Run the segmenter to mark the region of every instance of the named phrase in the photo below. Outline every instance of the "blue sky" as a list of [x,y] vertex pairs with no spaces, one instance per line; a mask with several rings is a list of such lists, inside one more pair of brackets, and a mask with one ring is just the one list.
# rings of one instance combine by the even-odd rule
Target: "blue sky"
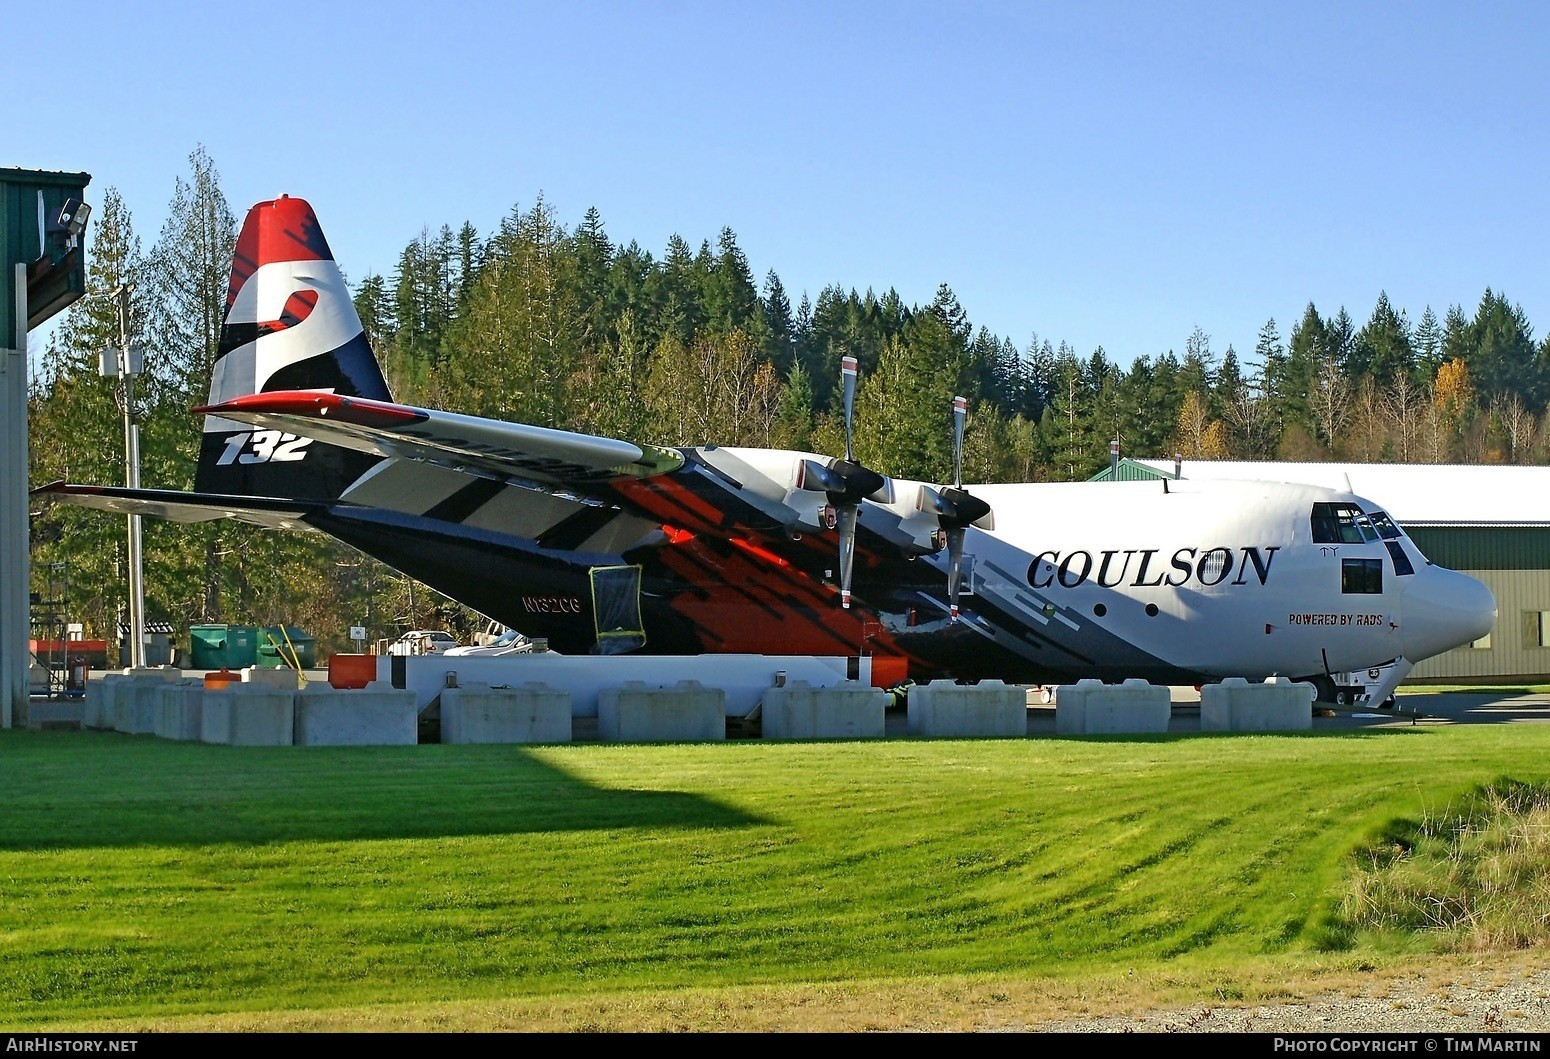
[[1415,323],[1424,309],[1474,308],[1487,286],[1523,307],[1539,338],[1550,325],[1550,198],[1546,191],[1550,88],[1543,72],[1550,6],[1539,2],[1413,3],[602,2],[203,4],[87,2],[13,7],[6,16],[7,92],[0,106],[0,166],[89,172],[88,202],[116,187],[148,250],[196,147],[210,154],[234,213],[283,192],[310,200],[348,277],[391,273],[401,249],[423,229],[471,222],[483,234],[542,194],[569,227],[595,205],[615,242],[636,241],[659,258],[674,232],[696,247],[730,226],[759,281],[774,268],[795,303],[829,285],[898,292],[908,304],[929,304],[940,282],[951,285],[973,322],[1025,349],[1034,334],[1121,362],[1183,348],[1194,327],[1247,357],[1269,317],[1286,337],[1308,303],[1366,322],[1381,291]]

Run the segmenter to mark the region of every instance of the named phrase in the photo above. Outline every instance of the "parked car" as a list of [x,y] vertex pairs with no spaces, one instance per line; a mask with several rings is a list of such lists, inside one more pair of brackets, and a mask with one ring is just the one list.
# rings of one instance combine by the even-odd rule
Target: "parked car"
[[404,634],[387,649],[390,655],[442,655],[459,646],[459,641],[449,633],[441,630],[414,630]]
[[487,622],[483,629],[473,635],[471,645],[477,647],[489,646],[493,641],[511,631],[503,624],[492,620]]
[[536,641],[528,638],[516,630],[508,630],[484,645],[456,647],[443,653],[449,657],[485,656],[534,653],[546,650],[546,641]]

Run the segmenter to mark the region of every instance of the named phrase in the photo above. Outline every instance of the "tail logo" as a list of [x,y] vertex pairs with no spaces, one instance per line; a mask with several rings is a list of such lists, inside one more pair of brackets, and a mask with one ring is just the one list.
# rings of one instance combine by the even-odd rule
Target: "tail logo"
[[334,261],[277,261],[260,266],[240,290],[227,315],[223,345],[228,346],[217,363],[211,391],[211,404],[246,394],[263,391],[272,377],[284,368],[341,348],[362,331]]

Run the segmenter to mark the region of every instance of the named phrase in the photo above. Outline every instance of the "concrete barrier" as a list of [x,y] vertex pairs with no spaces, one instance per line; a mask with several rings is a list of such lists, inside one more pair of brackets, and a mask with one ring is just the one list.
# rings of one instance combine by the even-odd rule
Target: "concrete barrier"
[[1171,693],[1168,687],[1130,678],[1119,685],[1109,685],[1094,679],[1083,679],[1072,685],[1061,685],[1056,691],[1056,731],[1058,735],[1122,734],[1167,732],[1171,717]]
[[295,692],[300,688],[300,675],[297,670],[287,667],[255,667],[245,667],[241,671],[241,680],[245,683],[256,683]]
[[414,745],[418,743],[418,711],[413,693],[381,682],[371,682],[365,689],[339,690],[325,684],[310,685],[294,693],[295,719],[294,741],[297,746],[394,745]]
[[648,687],[643,681],[627,681],[622,686],[602,689],[598,694],[598,732],[601,740],[630,742],[707,741],[725,740],[726,734],[725,692],[719,688],[706,688],[697,681],[686,680],[669,687]]
[[33,699],[29,702],[26,723],[27,727],[34,729],[79,729],[83,727],[84,703],[81,698],[72,697],[63,699]]
[[128,734],[151,734],[155,733],[158,696],[159,691],[169,683],[182,679],[181,671],[172,667],[144,667],[136,669],[126,669],[122,671],[124,679],[114,684],[112,728]]
[[415,689],[422,712],[432,704],[447,686],[483,683],[492,686],[513,686],[539,682],[570,693],[574,718],[597,718],[601,690],[620,687],[627,681],[639,681],[649,687],[669,687],[678,681],[691,680],[723,692],[726,719],[742,720],[756,708],[771,685],[803,679],[816,686],[832,686],[849,678],[872,684],[872,656],[803,656],[732,654],[668,655],[566,655],[552,652],[496,656],[379,656],[378,677],[400,687]]
[[184,680],[162,686],[157,692],[156,720],[154,734],[163,738],[182,741],[201,741],[203,701],[205,690],[202,680]]
[[885,691],[856,681],[844,681],[832,687],[816,687],[803,680],[795,680],[781,687],[771,687],[764,695],[760,711],[762,737],[766,739],[848,739],[881,738],[885,733],[885,715],[889,697]]
[[947,681],[933,681],[910,688],[906,702],[908,732],[913,735],[960,738],[1026,737],[1028,728],[1027,691],[1020,686],[1008,685],[999,680],[987,680],[973,685],[962,685]]
[[1317,694],[1313,685],[1305,682],[1285,682],[1252,684],[1242,678],[1229,677],[1219,683],[1204,685],[1201,690],[1200,721],[1201,731],[1270,731],[1309,730],[1312,726],[1312,703]]
[[201,742],[246,746],[294,746],[296,693],[255,683],[234,683],[224,688],[205,688],[201,716]]
[[117,693],[116,684],[126,679],[121,673],[108,672],[99,677],[88,680],[83,699],[82,727],[86,730],[104,730],[114,728],[114,700]]
[[132,725],[133,703],[133,686],[134,678],[129,670],[119,671],[114,680],[109,683],[104,704],[103,722],[106,729],[122,732],[128,732]]
[[572,701],[569,692],[552,688],[542,682],[528,682],[519,687],[494,687],[479,682],[443,690],[440,699],[441,742],[446,743],[566,743],[573,739]]

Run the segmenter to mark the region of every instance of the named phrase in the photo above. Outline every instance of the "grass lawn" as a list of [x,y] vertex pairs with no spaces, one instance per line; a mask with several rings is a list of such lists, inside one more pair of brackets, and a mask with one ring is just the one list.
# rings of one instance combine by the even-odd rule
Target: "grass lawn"
[[1468,944],[1456,926],[1368,923],[1347,911],[1375,857],[1503,779],[1538,786],[1550,782],[1550,725],[1473,725],[1312,733],[786,743],[468,745],[362,748],[241,748],[99,732],[0,730],[7,805],[0,815],[0,1029],[740,1028],[784,1011],[783,1028],[831,1028],[832,1013],[862,1008],[859,1025],[887,1026],[908,1005],[1081,1003],[1114,988],[1243,996],[1289,988],[1310,974],[1371,974]]

